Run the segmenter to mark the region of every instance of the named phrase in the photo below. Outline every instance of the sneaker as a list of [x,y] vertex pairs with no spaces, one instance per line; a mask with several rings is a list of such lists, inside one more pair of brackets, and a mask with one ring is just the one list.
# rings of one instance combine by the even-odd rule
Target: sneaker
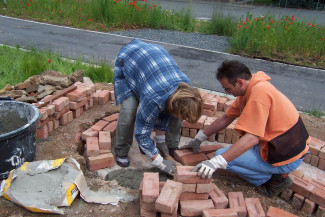
[[117,164],[121,167],[129,167],[130,163],[129,158],[128,160],[128,156],[116,156],[116,160]]
[[262,194],[268,197],[272,197],[276,196],[281,192],[291,187],[293,183],[291,178],[287,175],[289,174],[273,174],[270,180],[265,183],[257,188],[257,191]]

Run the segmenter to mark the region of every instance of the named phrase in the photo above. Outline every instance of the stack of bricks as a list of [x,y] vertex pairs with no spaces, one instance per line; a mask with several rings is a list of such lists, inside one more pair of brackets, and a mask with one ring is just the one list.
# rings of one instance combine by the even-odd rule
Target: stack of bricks
[[100,120],[95,124],[86,130],[81,134],[81,140],[86,141],[85,146],[84,156],[86,160],[87,166],[90,171],[111,167],[115,164],[114,157],[111,151],[111,148],[115,140],[116,132],[117,121],[119,113],[115,113]]
[[[93,106],[93,97],[95,90],[95,85],[91,83],[85,83],[77,82],[71,86],[77,86],[73,91],[68,92],[64,95],[56,99],[52,102],[44,107],[39,109],[41,116],[40,120],[37,124],[36,128],[36,137],[44,139],[48,137],[51,132],[59,127],[59,125],[66,125],[70,122],[75,118],[79,117],[83,111],[87,110]],[[41,100],[39,104],[46,101],[53,96],[49,95]]]
[[314,179],[309,177],[305,177],[303,173],[299,171],[294,171],[289,175],[293,181],[293,184],[290,189],[288,189],[281,193],[281,197],[285,200],[292,203],[291,204],[295,209],[304,211],[307,215],[311,215],[315,213],[315,217],[321,217],[325,216],[325,181],[320,179]]
[[[225,97],[218,96],[201,91],[200,93],[203,99],[203,114],[195,125],[183,120],[181,133],[183,137],[187,137],[194,138],[199,130],[203,130],[210,126],[220,115],[220,112],[224,112],[230,107],[234,100],[229,100]],[[236,119],[234,122],[225,129],[219,132],[210,136],[209,139],[210,142],[219,141],[217,142],[233,144],[239,140],[240,136],[234,129],[236,123]]]
[[223,146],[219,144],[216,144],[212,145],[208,145],[200,146],[199,151],[200,152],[196,154],[191,150],[190,149],[176,150],[174,152],[174,159],[179,162],[183,165],[190,166],[194,166],[201,162],[205,160],[211,159],[214,155],[217,150],[221,148],[223,148]]
[[261,216],[276,217],[281,216],[296,217],[296,216],[283,210],[270,206],[266,216],[260,201],[259,198],[244,198],[243,193],[241,192],[229,192],[228,197],[210,180],[200,178],[196,172],[190,172],[194,168],[190,166],[178,166],[173,180],[168,180],[166,182],[159,182],[159,173],[144,173],[144,177],[141,183],[139,191],[140,205],[140,217],[156,217],[159,212],[161,217],[177,217],[178,213],[182,216],[189,216],[219,217],[223,216],[232,217]]
[[310,153],[305,157],[304,162],[311,164],[313,166],[325,171],[325,142],[321,140],[311,137],[311,140],[309,144],[310,150],[309,148]]

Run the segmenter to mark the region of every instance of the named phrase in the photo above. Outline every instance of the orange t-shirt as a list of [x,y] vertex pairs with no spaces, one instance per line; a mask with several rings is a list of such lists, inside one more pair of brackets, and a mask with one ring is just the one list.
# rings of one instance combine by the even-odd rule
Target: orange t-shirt
[[[268,147],[267,143],[273,139],[285,133],[296,124],[299,118],[299,114],[295,107],[287,97],[279,91],[269,82],[270,78],[263,72],[260,71],[253,75],[249,83],[248,87],[244,96],[237,97],[231,107],[226,111],[226,115],[231,118],[235,118],[239,117],[235,129],[237,131],[242,135],[249,133],[258,136],[260,140],[260,150],[262,159],[268,162]],[[308,145],[306,145],[305,149],[299,154],[294,157],[282,162],[279,162],[271,165],[278,166],[285,165],[298,159],[308,152]],[[306,144],[309,142],[309,138],[307,139]]]

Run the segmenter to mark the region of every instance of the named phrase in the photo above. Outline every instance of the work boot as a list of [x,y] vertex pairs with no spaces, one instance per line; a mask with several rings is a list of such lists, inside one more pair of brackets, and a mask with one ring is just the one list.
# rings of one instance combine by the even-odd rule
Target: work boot
[[116,154],[116,160],[117,164],[121,167],[129,167],[130,163],[129,158],[128,160],[128,156],[117,156]]
[[168,148],[169,155],[173,158],[174,158],[174,151],[179,149],[178,148],[178,147],[174,148]]
[[270,180],[258,187],[257,186],[257,191],[262,194],[268,197],[272,197],[276,196],[281,192],[291,187],[293,183],[291,179],[288,175],[289,174],[273,174]]

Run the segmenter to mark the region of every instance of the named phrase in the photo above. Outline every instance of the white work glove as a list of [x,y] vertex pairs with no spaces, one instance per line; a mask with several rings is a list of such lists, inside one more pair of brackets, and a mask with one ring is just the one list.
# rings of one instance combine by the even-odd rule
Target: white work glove
[[165,135],[162,135],[158,136],[154,136],[154,141],[155,139],[156,146],[159,151],[159,153],[163,156],[161,157],[165,157],[169,156],[169,152],[168,148],[166,144],[165,137]]
[[211,179],[214,172],[219,168],[226,169],[227,165],[227,161],[220,155],[218,155],[209,160],[204,161],[195,166],[192,171],[194,172],[198,171],[197,175],[203,178]]
[[206,140],[208,137],[204,134],[202,130],[200,130],[196,135],[194,139],[189,142],[190,143],[184,146],[179,148],[180,149],[192,149],[194,153],[198,153],[199,152],[199,148],[202,142]]
[[165,160],[159,153],[158,155],[155,159],[151,164],[153,166],[154,166],[158,168],[163,172],[171,176],[173,176],[176,170],[176,165],[173,161],[167,160]]

